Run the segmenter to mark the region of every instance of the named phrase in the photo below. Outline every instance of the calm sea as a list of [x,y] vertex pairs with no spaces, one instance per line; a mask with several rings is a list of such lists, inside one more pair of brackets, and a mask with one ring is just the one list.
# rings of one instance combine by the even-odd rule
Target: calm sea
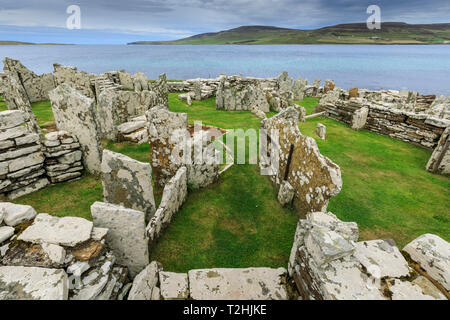
[[84,71],[98,73],[114,70],[124,69],[132,73],[139,71],[146,73],[149,78],[155,78],[162,73],[166,73],[169,79],[186,79],[200,77],[216,77],[221,73],[260,77],[274,77],[283,71],[288,71],[292,77],[306,77],[311,81],[316,78],[336,80],[337,86],[348,89],[354,87],[374,89],[404,89],[418,91],[423,94],[450,95],[450,46],[441,45],[431,46],[412,46],[334,45],[238,46],[229,45],[215,46],[111,46],[74,45],[76,46],[0,46],[0,58],[8,57],[19,59],[28,67],[37,73],[52,72],[54,62],[66,65],[73,65]]

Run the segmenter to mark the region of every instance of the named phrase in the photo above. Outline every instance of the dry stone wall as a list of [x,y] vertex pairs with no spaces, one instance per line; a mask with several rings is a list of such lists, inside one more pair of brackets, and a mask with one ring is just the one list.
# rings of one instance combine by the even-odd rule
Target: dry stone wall
[[45,158],[39,135],[28,130],[25,124],[29,120],[28,114],[18,110],[9,110],[0,112],[0,193],[2,198],[14,199],[40,189],[50,184],[45,174],[44,165]]
[[82,160],[83,155],[81,150],[81,146],[77,138],[66,131],[57,131],[46,134],[43,142],[45,159],[45,171],[51,183],[58,183],[81,178],[84,168]]
[[[327,207],[329,199],[339,193],[342,187],[342,182],[340,168],[328,158],[320,154],[316,141],[313,138],[302,135],[297,126],[299,114],[292,106],[284,111],[279,113],[273,117],[262,121],[261,128],[266,132],[273,144],[269,144],[266,150],[269,157],[275,157],[279,159],[276,170],[271,177],[273,182],[279,187],[284,181],[288,181],[295,191],[293,202],[299,211],[303,214],[316,211],[325,211]],[[259,162],[262,169],[268,165],[268,164],[264,160]]]
[[[319,112],[326,111],[326,116],[333,119],[349,124],[353,128],[357,130],[362,128],[400,140],[429,149],[435,148],[446,127],[450,126],[450,118],[441,117],[437,117],[430,108],[427,112],[420,110],[415,113],[416,96],[411,93],[405,93],[401,94],[395,91],[386,91],[376,92],[364,90],[358,90],[357,97],[349,98],[350,94],[341,89],[334,89],[323,96],[314,112]],[[443,110],[450,110],[450,104],[444,108],[445,104],[437,101],[436,105],[440,105]],[[444,111],[438,114],[443,115]]]
[[238,91],[236,87],[232,87],[227,77],[223,76],[220,80],[216,95],[216,109],[220,110],[235,111],[250,111],[253,109],[258,109],[265,113],[270,112],[270,106],[266,99],[266,95],[259,84],[249,85]]
[[110,230],[94,227],[92,222],[79,217],[54,217],[47,214],[37,214],[33,207],[2,202],[0,208],[7,218],[3,220],[4,227],[0,221],[0,235],[5,228],[11,228],[12,232],[5,238],[0,238],[0,300],[114,300],[118,298],[128,282],[128,269],[116,263],[116,256],[105,243],[105,238]]
[[101,163],[102,149],[97,121],[97,115],[94,100],[85,96],[65,83],[64,83],[49,93],[53,112],[58,130],[63,130],[68,132],[79,140],[83,154],[83,162],[86,169],[93,174],[101,174]]

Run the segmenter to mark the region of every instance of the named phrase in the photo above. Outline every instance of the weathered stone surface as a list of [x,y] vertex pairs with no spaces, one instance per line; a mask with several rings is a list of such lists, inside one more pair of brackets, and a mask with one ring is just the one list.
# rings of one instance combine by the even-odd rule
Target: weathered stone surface
[[412,281],[412,284],[419,286],[421,289],[423,294],[427,295],[439,300],[447,300],[440,290],[436,288],[432,282],[425,277],[423,276],[418,276],[417,278]]
[[8,200],[14,200],[18,198],[36,191],[42,189],[48,185],[49,185],[49,182],[47,178],[43,178],[36,180],[33,178],[29,184],[27,182],[26,186],[22,187],[11,192],[7,195]]
[[388,277],[395,278],[405,277],[409,275],[410,271],[407,262],[401,254],[398,248],[389,241],[383,240],[375,240],[371,241],[357,242],[356,247],[355,256],[366,269],[371,273],[374,265],[380,273],[378,274],[371,274],[380,278]]
[[180,146],[185,140],[187,133],[187,114],[181,113],[174,113],[162,108],[153,108],[146,113],[148,121],[148,127],[150,148],[151,162],[155,183],[162,188],[170,178],[174,176],[177,171],[183,164],[181,160],[176,158],[173,151],[176,147],[182,149],[183,146]]
[[56,87],[64,83],[78,91],[85,96],[89,98],[94,98],[95,94],[93,89],[91,85],[91,80],[94,76],[82,71],[78,71],[76,67],[70,66],[63,66],[58,64],[54,64],[54,74]]
[[92,240],[96,241],[100,241],[106,238],[106,236],[109,230],[106,228],[94,227],[92,231],[91,238]]
[[8,129],[18,126],[26,122],[27,118],[26,114],[22,111],[18,110],[5,110],[7,111],[0,112],[0,128],[1,130]]
[[11,76],[20,77],[20,81],[23,85],[24,90],[30,102],[35,102],[39,101],[48,100],[48,91],[54,88],[54,76],[50,73],[39,75],[37,75],[33,72],[24,66],[20,61],[8,58],[4,58],[4,70],[7,75]]
[[329,212],[314,212],[306,215],[307,219],[312,222],[313,225],[317,225],[323,227],[325,227],[340,234],[343,238],[351,242],[357,242],[359,235],[358,225],[354,222],[344,222],[338,219],[333,213]]
[[76,217],[64,217],[60,218],[51,216],[44,213],[37,215],[32,225],[24,230],[19,236],[18,239],[26,242],[39,243],[46,243],[65,246],[69,247],[73,247],[78,244],[86,241],[90,239],[93,226],[92,222],[82,218]]
[[166,272],[160,271],[159,273],[160,289],[160,293],[161,297],[165,300],[186,300],[189,296],[189,288],[188,275],[184,273],[180,273]]
[[65,83],[52,90],[49,94],[56,123],[59,130],[64,130],[69,132],[76,137],[80,144],[83,152],[83,161],[85,166],[88,171],[94,174],[100,174],[102,148],[97,123],[97,114],[94,101],[86,97]]
[[446,290],[450,291],[450,245],[448,242],[437,236],[432,234],[424,234],[406,245],[402,250],[408,253],[412,260],[418,263],[431,277],[442,285]]
[[186,199],[187,193],[187,171],[186,167],[182,167],[177,172],[175,176],[168,182],[164,188],[162,199],[159,207],[154,215],[146,227],[146,232],[150,245],[153,245],[156,240],[159,236],[164,228],[171,222],[173,216],[179,209]]
[[326,126],[320,123],[317,124],[316,133],[320,139],[325,140],[326,140]]
[[16,230],[12,227],[6,226],[0,226],[0,244],[5,241],[11,238],[14,234],[14,230]]
[[156,210],[153,192],[152,181],[152,169],[150,164],[137,161],[124,155],[107,150],[104,150],[102,164],[102,179],[104,199],[105,202],[121,205],[125,207],[145,212],[146,214],[146,221],[148,222],[154,214]]
[[358,90],[359,92],[358,88],[353,88],[349,90],[349,98],[354,98],[358,97]]
[[390,286],[389,290],[392,292],[392,300],[436,300],[431,296],[423,293],[420,287],[410,282],[394,279],[394,285]]
[[68,297],[68,293],[69,285],[67,275],[62,269],[50,269],[33,267],[11,266],[0,266],[0,300],[66,300]]
[[49,243],[42,243],[41,245],[44,251],[54,263],[59,264],[63,264],[65,260],[66,256],[66,252],[64,248],[58,245],[53,244]]
[[319,267],[330,262],[353,254],[355,247],[352,243],[345,239],[338,233],[327,228],[316,226],[313,227],[305,238],[305,247],[316,263]]
[[140,272],[148,265],[149,261],[148,244],[148,240],[145,234],[145,216],[144,212],[125,208],[121,206],[117,205],[99,202],[95,202],[91,207],[91,211],[95,226],[109,229],[106,239],[107,244],[114,252],[119,264],[127,266],[132,277],[136,276]]
[[157,262],[153,261],[143,270],[134,278],[132,288],[131,288],[128,296],[128,300],[152,300],[153,295],[153,291],[156,291],[159,280],[159,273],[162,269],[161,265]]
[[288,293],[286,287],[286,270],[282,268],[275,269],[265,268],[230,269],[219,268],[217,269],[191,270],[188,272],[189,278],[189,289],[191,298],[195,300],[288,300]]
[[285,206],[291,203],[295,194],[295,192],[294,188],[290,185],[288,181],[283,181],[280,186],[278,194],[278,199],[279,203],[283,206]]
[[352,129],[357,130],[363,129],[366,123],[369,111],[368,107],[363,107],[355,111],[352,117],[351,126]]
[[329,159],[320,154],[315,140],[310,137],[303,136],[298,128],[298,113],[292,106],[284,111],[272,117],[261,122],[261,129],[264,129],[272,142],[268,145],[260,141],[262,150],[265,150],[263,154],[268,156],[260,159],[260,166],[261,170],[266,170],[270,174],[273,181],[279,186],[282,181],[287,180],[295,190],[295,194],[293,202],[296,208],[304,214],[310,212],[325,211],[330,198],[338,194],[342,187],[342,182],[340,168]]
[[116,141],[118,132],[117,125],[119,118],[117,114],[118,104],[117,98],[115,93],[110,90],[106,90],[101,92],[97,99],[97,104],[98,122],[99,128],[98,128],[102,138],[107,139],[112,141]]
[[427,164],[426,170],[431,172],[443,174],[450,174],[450,127],[447,127],[442,135]]
[[13,227],[18,225],[26,221],[31,220],[35,217],[37,213],[31,206],[27,205],[22,205],[6,202],[0,202],[0,208],[3,212],[3,219],[5,223],[9,226]]

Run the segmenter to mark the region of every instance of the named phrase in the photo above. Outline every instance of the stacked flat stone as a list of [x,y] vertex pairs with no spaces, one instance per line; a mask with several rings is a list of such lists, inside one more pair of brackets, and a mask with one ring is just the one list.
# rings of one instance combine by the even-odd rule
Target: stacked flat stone
[[[78,217],[54,217],[47,214],[37,214],[33,207],[2,202],[0,207],[6,226],[2,227],[0,221],[0,300],[114,300],[119,298],[128,280],[128,269],[117,264],[115,255],[105,243],[105,239],[108,233],[108,229],[94,227],[92,222]],[[12,226],[19,226],[16,230],[23,229],[19,235]]]
[[323,96],[320,101],[314,112],[320,112],[325,111],[327,117],[342,122],[346,123],[358,130],[363,128],[396,139],[428,149],[435,149],[446,127],[450,126],[450,120],[445,118],[448,107],[444,98],[440,98],[427,111],[419,113],[415,112],[415,95],[407,92],[403,93],[396,91],[380,91],[358,90],[358,97],[350,98],[350,94],[343,93],[341,89],[334,89]]
[[58,183],[75,179],[81,177],[84,167],[82,161],[82,154],[81,147],[76,137],[65,131],[55,131],[47,134],[43,143],[45,147],[45,151],[44,153],[46,157],[45,164],[45,168],[47,175],[52,183]]
[[404,251],[409,253],[412,260],[426,271],[416,272],[409,264],[395,244],[394,240],[386,240],[358,241],[358,225],[353,222],[343,222],[330,212],[316,212],[307,214],[306,219],[299,221],[289,261],[288,268],[289,275],[293,277],[298,291],[302,299],[329,300],[444,300],[448,297],[448,282],[449,276],[448,263],[450,244],[437,236],[425,235],[418,238],[405,247]]
[[40,189],[48,185],[49,183],[45,175],[44,164],[45,159],[38,134],[29,132],[25,124],[29,119],[27,113],[17,110],[0,111],[0,196],[11,200]]

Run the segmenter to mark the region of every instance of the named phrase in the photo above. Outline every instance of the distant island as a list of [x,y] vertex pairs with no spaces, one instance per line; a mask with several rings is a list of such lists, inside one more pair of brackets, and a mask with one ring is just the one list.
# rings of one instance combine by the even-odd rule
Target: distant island
[[51,43],[32,43],[28,42],[14,41],[4,41],[0,40],[0,45],[71,45],[69,44]]
[[450,23],[430,24],[410,24],[399,22],[386,22],[381,25],[381,30],[369,30],[365,23],[356,23],[342,24],[311,30],[303,30],[283,28],[268,26],[243,26],[229,30],[212,33],[205,33],[177,40],[169,41],[140,41],[128,43],[130,45],[215,45],[223,44],[260,45],[305,44],[450,44]]

